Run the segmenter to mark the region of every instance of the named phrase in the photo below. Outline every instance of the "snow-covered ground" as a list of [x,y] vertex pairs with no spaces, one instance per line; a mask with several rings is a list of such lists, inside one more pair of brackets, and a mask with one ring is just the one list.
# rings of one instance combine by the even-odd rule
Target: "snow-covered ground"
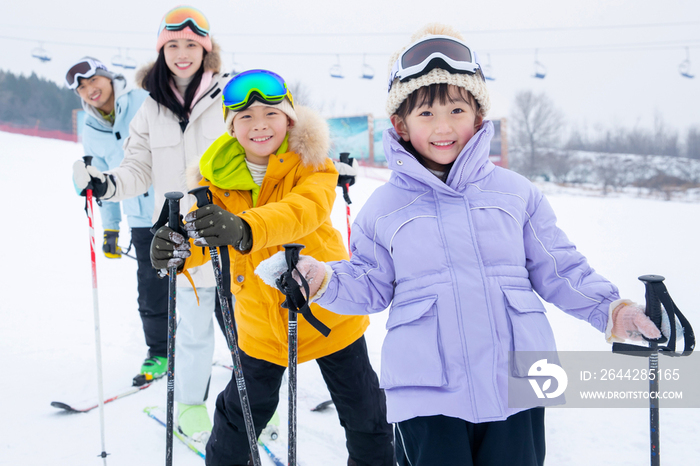
[[[101,465],[99,415],[97,410],[84,414],[64,414],[49,406],[52,400],[74,403],[96,399],[96,372],[87,219],[83,210],[84,201],[75,194],[71,180],[71,164],[83,154],[79,144],[0,133],[0,192],[5,203],[2,296],[0,316],[0,464],[30,466],[51,464],[77,466]],[[669,291],[686,316],[700,328],[698,305],[700,203],[668,202],[617,195],[604,198],[546,184],[542,186],[559,217],[559,224],[599,272],[617,284],[623,295],[643,303],[643,287],[636,277],[646,273],[664,274]],[[549,409],[547,413],[547,465],[648,465],[648,409]],[[140,367],[146,350],[136,305],[136,263],[130,259],[109,260],[98,254],[98,275],[105,396],[127,386]],[[142,413],[145,406],[165,406],[166,384],[163,379],[145,391],[105,406],[107,463],[111,465],[163,464],[165,451],[165,429]],[[315,362],[299,367],[299,459],[306,466],[338,466],[346,464],[345,440],[334,409],[312,414],[309,409],[329,397]],[[700,464],[700,409],[661,410],[662,456],[664,464]],[[551,307],[548,312],[561,350],[609,350],[601,335],[586,324]],[[363,169],[363,175],[351,189],[352,213],[356,214],[373,190],[388,178],[388,170]],[[372,363],[378,370],[386,313],[374,315],[367,336]],[[213,367],[209,407],[212,412],[214,400],[232,375],[227,369]],[[174,465],[203,465],[202,460],[176,440],[174,447]],[[339,190],[332,221],[345,235],[345,207]],[[280,410],[281,432],[277,447],[284,456],[286,413],[286,391],[283,387]],[[223,336],[217,332],[216,361],[227,362],[229,357]],[[127,228],[124,221],[121,242],[128,244]]]

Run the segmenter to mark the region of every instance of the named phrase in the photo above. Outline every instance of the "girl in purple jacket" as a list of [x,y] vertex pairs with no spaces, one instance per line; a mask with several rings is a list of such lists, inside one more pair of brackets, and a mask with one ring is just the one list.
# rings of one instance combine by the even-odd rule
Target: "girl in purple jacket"
[[[352,260],[323,263],[302,254],[297,268],[309,283],[311,300],[339,314],[364,314],[389,310],[386,336],[382,350],[381,385],[386,391],[388,421],[395,424],[396,452],[400,465],[542,465],[544,460],[544,408],[536,401],[529,406],[513,408],[508,403],[508,375],[520,376],[517,365],[509,366],[509,353],[533,351],[555,351],[555,340],[539,296],[605,333],[608,340],[658,338],[659,331],[634,302],[619,299],[617,287],[595,272],[556,224],[556,218],[547,200],[530,181],[515,173],[492,164],[488,157],[494,125],[484,118],[491,104],[481,68],[458,32],[448,27],[432,24],[416,33],[411,44],[392,57],[387,108],[394,128],[384,132],[384,149],[392,174],[389,182],[375,191],[359,213],[352,232]],[[257,273],[270,285],[287,268],[281,254],[262,263]]]

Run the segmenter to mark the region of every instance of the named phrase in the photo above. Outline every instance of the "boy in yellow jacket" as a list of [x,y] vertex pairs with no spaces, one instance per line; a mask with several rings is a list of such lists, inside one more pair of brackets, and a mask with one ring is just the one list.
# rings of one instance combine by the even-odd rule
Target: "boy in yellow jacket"
[[[330,215],[335,198],[338,173],[328,154],[329,140],[327,123],[310,109],[294,105],[292,96],[281,76],[264,70],[251,70],[235,76],[224,89],[224,114],[227,130],[200,159],[201,185],[210,187],[214,205],[191,211],[185,218],[185,227],[195,246],[228,247],[230,254],[230,288],[236,299],[234,311],[244,372],[257,436],[275,413],[279,400],[279,390],[287,362],[287,310],[281,307],[286,297],[278,291],[265,285],[254,273],[258,264],[284,248],[285,243],[305,244],[304,253],[323,261],[348,259],[341,235],[331,224]],[[367,316],[345,316],[332,313],[312,303],[312,313],[333,331],[325,338],[300,315],[298,326],[298,359],[300,363],[316,359],[346,432],[349,465],[393,465],[392,428],[387,424],[384,394],[379,388],[377,377],[370,364],[363,334],[369,323]],[[217,399],[213,430],[206,450],[207,465],[245,465],[248,460],[248,443],[236,383],[233,379]],[[210,256],[199,247],[193,247],[180,235],[163,226],[156,234],[151,251],[152,262],[155,268],[181,267],[185,269],[204,264]]]

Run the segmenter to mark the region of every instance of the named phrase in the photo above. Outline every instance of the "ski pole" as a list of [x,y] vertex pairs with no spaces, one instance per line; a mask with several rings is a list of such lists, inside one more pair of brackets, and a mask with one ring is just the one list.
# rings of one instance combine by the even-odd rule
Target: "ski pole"
[[[660,330],[662,321],[662,303],[669,319],[670,339],[663,336],[657,339],[647,339],[648,347],[622,343],[614,343],[612,349],[614,353],[621,353],[633,356],[649,357],[649,381],[650,431],[650,460],[651,466],[660,466],[659,391],[659,379],[661,375],[659,367],[659,353],[671,356],[688,356],[693,352],[695,344],[694,332],[690,324],[673,302],[663,282],[665,277],[657,275],[643,275],[638,278],[645,286],[646,315]],[[683,330],[684,344],[684,350],[681,354],[676,352],[676,317]],[[669,341],[665,347],[658,344]]]
[[[86,188],[86,211],[88,218],[89,227],[90,249],[92,280],[92,288],[94,319],[95,339],[97,372],[98,402],[100,417],[101,452],[99,457],[103,458],[103,465],[107,464],[106,459],[107,455],[105,445],[104,399],[103,394],[102,371],[101,339],[100,334],[99,308],[96,267],[95,244],[93,202],[93,187],[91,181]],[[83,159],[86,166],[91,166],[92,156],[84,156]]]
[[[297,333],[297,313],[289,305],[288,316],[288,369],[289,373],[288,382],[288,466],[296,466],[297,426],[297,350],[298,346]],[[285,255],[287,256],[288,264],[292,263],[295,265],[298,260],[299,251],[303,246],[296,249],[294,246],[290,247],[285,244]],[[295,259],[288,259],[294,257],[295,255]]]
[[297,437],[296,433],[297,419],[297,315],[299,311],[310,324],[327,338],[331,330],[321,322],[313,316],[308,305],[308,301],[305,297],[309,297],[309,289],[308,284],[302,275],[296,271],[301,280],[305,295],[300,292],[299,285],[294,278],[292,272],[296,270],[296,265],[299,260],[299,252],[306,246],[299,244],[285,244],[285,258],[288,270],[279,277],[276,281],[277,288],[285,294],[286,300],[281,306],[288,309],[288,369],[289,373],[288,382],[288,466],[296,466],[296,451]]
[[[172,466],[173,433],[174,425],[174,371],[175,349],[176,325],[176,283],[177,267],[169,267],[168,272],[169,279],[168,316],[167,363],[167,387],[166,424],[166,466]],[[180,192],[167,192],[165,196],[168,207],[168,226],[176,232],[182,232],[179,209],[179,204],[180,200],[184,195]]]
[[[349,180],[353,178],[352,177],[340,175],[338,181],[338,185],[342,187],[343,193],[344,198],[346,206],[346,219],[348,234],[348,251],[351,258],[352,254],[350,248],[351,222],[351,218],[350,207],[351,201],[349,195],[349,188],[350,184]],[[339,154],[340,158],[340,162],[345,163],[352,166],[353,159],[348,156],[351,155],[347,152],[342,152]]]
[[[243,416],[247,433],[250,450],[254,466],[260,466],[261,462],[251,408],[242,368],[235,330],[233,314],[229,304],[229,299],[225,294],[219,254],[216,247],[210,247],[209,250],[216,280],[216,285],[225,325],[228,346],[233,358],[233,370],[237,386]],[[207,186],[194,189],[188,192],[197,198],[197,206],[201,208],[212,203],[211,192]],[[227,249],[222,248],[222,254],[227,253]]]

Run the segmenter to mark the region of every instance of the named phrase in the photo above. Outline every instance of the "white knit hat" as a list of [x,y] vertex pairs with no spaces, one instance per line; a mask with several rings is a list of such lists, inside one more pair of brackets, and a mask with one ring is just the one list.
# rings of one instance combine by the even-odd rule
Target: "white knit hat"
[[[464,74],[460,73],[454,74],[446,70],[436,68],[424,75],[402,83],[398,78],[394,80],[387,99],[386,110],[389,115],[393,115],[398,109],[402,102],[413,92],[422,87],[440,83],[450,84],[461,87],[469,91],[478,103],[480,107],[479,112],[484,118],[490,109],[490,98],[485,82],[478,74]],[[431,23],[416,32],[411,39],[410,45],[424,37],[434,35],[450,36],[463,41],[461,34],[452,27],[437,23]],[[392,56],[389,62],[389,75],[400,54],[409,46],[407,45]]]
[[[281,111],[286,114],[293,123],[299,122],[295,111],[287,96],[280,103],[274,104],[266,103],[259,101],[253,102],[248,108],[260,106],[267,106],[279,109]],[[235,115],[240,112],[228,110],[226,116],[226,120],[225,120],[227,131],[231,136],[235,137],[233,129],[233,122]]]

